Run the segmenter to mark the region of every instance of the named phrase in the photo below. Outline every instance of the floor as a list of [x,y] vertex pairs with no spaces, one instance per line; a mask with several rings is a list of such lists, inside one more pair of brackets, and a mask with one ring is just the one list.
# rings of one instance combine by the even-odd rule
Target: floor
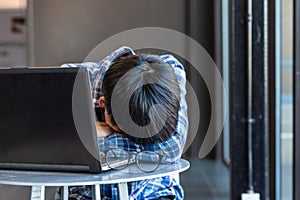
[[190,169],[182,173],[180,177],[181,183],[184,188],[185,194],[185,199],[190,200],[230,200],[230,175],[229,170],[222,161],[216,161],[204,159],[189,159],[191,165]]

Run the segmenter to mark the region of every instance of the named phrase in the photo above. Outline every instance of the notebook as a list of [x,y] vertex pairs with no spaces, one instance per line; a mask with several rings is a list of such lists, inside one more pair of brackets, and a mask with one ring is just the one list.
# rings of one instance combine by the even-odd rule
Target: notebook
[[0,169],[13,169],[57,171],[82,172],[87,172],[98,173],[109,168],[104,162],[101,167],[95,122],[95,115],[92,102],[88,71],[83,68],[26,68],[22,69],[0,69]]

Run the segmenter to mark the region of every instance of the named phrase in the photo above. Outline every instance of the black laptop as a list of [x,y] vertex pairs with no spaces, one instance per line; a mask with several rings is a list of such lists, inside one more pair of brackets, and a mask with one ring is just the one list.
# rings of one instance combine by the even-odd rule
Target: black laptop
[[25,68],[23,69],[0,69],[0,169],[13,169],[36,170],[77,172],[101,172],[101,167],[99,159],[99,153],[95,123],[95,116],[93,107],[89,82],[89,75],[87,70],[83,68]]

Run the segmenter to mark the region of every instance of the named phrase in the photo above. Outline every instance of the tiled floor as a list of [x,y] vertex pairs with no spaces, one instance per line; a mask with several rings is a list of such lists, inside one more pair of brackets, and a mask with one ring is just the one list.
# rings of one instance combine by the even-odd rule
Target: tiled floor
[[181,183],[184,188],[185,194],[185,199],[190,200],[230,200],[230,177],[229,170],[222,161],[217,161],[202,159],[203,160],[195,159],[189,159],[191,165],[190,169],[182,173],[180,177]]

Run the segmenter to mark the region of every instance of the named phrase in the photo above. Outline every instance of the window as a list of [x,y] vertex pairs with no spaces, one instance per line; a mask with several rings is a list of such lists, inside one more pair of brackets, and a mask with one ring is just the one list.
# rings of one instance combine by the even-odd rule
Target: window
[[280,15],[281,21],[281,46],[281,64],[280,68],[281,78],[281,83],[280,98],[281,102],[280,104],[281,114],[280,119],[281,123],[281,151],[280,149],[281,157],[281,185],[281,199],[292,200],[293,188],[292,186],[293,182],[293,168],[292,170],[293,162],[293,23],[293,6],[294,0],[281,0],[281,11]]

